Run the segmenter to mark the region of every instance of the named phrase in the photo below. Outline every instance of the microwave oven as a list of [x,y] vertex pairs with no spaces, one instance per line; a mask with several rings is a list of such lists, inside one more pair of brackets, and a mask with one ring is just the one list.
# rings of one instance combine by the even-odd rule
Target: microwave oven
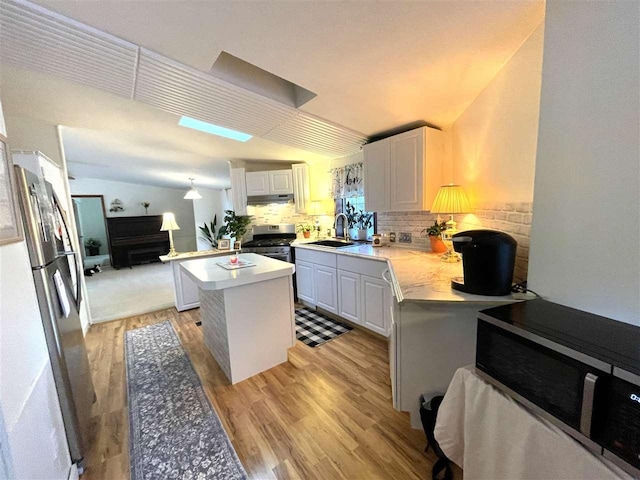
[[482,310],[479,314],[477,332],[476,369],[479,375],[532,410],[558,426],[594,452],[603,455],[633,475],[640,476],[640,327],[620,322],[539,299]]

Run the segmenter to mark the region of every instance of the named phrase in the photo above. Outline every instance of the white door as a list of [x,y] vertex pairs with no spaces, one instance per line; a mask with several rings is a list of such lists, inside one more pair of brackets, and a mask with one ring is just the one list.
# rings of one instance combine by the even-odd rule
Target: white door
[[423,200],[424,164],[424,128],[420,128],[389,138],[390,161],[390,207],[391,211],[408,211],[423,210],[424,204]]
[[361,283],[359,274],[338,270],[338,302],[339,310],[338,315],[346,319],[359,324],[361,323],[360,313],[361,305],[360,293],[361,289],[360,286]]
[[326,267],[315,264],[313,265],[314,273],[314,280],[313,278],[315,297],[315,305],[331,313],[338,314],[337,281],[337,272],[335,268]]
[[300,260],[296,260],[296,281],[298,298],[315,305],[314,286],[314,279],[313,264]]
[[270,193],[269,184],[269,172],[247,172],[245,176],[246,180],[246,190],[247,196],[267,195]]
[[388,285],[383,279],[361,275],[361,296],[362,300],[361,313],[362,324],[366,327],[380,334],[387,336],[389,332],[389,327],[390,299],[391,293]]
[[390,163],[389,138],[365,145],[363,146],[364,157],[363,167],[364,179],[365,210],[369,212],[382,212],[390,210],[390,196],[389,192],[390,186],[389,178],[390,172]]
[[310,207],[310,196],[309,173],[309,168],[307,164],[294,164],[292,168],[294,195],[296,213],[307,213]]
[[247,199],[245,177],[245,168],[236,168],[230,170],[233,208],[237,215],[247,215]]
[[293,194],[293,181],[292,170],[279,170],[277,171],[272,171],[268,172],[269,180],[269,188],[270,194],[278,195],[285,194]]

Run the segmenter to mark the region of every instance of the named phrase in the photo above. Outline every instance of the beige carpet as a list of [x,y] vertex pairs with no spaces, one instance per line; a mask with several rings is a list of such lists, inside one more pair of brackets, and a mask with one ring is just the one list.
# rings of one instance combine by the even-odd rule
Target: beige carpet
[[170,264],[153,263],[153,264],[135,266],[131,269],[127,268],[116,270],[110,267],[104,267],[103,271],[86,279],[92,323],[118,319],[146,313],[174,306],[174,293],[172,269]]

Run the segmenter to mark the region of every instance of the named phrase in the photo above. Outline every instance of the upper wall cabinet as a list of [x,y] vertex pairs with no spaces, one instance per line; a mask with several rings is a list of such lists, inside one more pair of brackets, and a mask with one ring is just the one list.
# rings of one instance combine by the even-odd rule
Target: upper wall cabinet
[[390,210],[390,194],[389,190],[390,186],[389,178],[390,172],[390,163],[389,139],[387,138],[364,146],[364,161],[363,165],[365,200],[365,210],[368,212],[382,212]]
[[231,180],[232,201],[234,210],[237,215],[247,215],[247,196],[245,178],[245,168],[232,168],[230,172]]
[[442,165],[443,157],[442,132],[428,127],[423,127],[403,133],[364,146],[364,174],[365,208],[369,211],[417,211],[430,209],[437,192],[442,183]]
[[310,193],[309,170],[309,166],[306,164],[292,164],[293,184],[293,189],[296,213],[303,214],[307,214],[310,207]]
[[246,182],[246,194],[249,196],[263,195],[267,195],[270,193],[269,188],[269,172],[263,171],[265,172],[247,172],[245,176]]
[[271,195],[293,194],[293,183],[292,170],[282,170],[255,172],[246,172],[246,193],[248,196]]

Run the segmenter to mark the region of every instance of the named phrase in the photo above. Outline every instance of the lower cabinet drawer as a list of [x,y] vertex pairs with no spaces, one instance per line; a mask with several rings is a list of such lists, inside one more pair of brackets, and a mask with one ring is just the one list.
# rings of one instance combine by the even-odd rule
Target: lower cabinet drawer
[[389,268],[386,261],[364,259],[343,255],[337,255],[337,269],[342,270],[378,278],[382,278],[382,273]]

